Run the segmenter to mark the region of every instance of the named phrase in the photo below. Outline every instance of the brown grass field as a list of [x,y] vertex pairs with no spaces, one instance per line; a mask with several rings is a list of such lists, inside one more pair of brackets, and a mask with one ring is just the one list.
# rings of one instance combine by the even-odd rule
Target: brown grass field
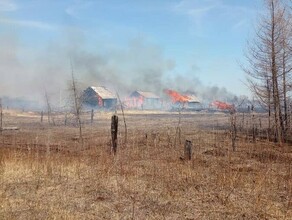
[[[126,144],[122,114],[118,112],[119,118],[118,151],[116,155],[111,154],[111,144],[110,121],[112,113],[96,112],[93,124],[90,123],[90,114],[83,115],[83,143],[79,141],[78,128],[70,124],[65,126],[63,122],[64,116],[55,115],[56,126],[49,125],[44,116],[44,122],[40,124],[40,115],[36,113],[7,110],[4,113],[4,126],[16,126],[21,129],[14,131],[3,131],[0,135],[0,219],[292,219],[292,148],[288,144],[280,148],[275,144],[258,137],[254,144],[248,132],[251,122],[250,116],[246,115],[244,121],[239,114],[237,118],[241,131],[238,135],[236,152],[232,152],[229,128],[229,115],[222,113],[181,113],[138,111],[126,111],[125,116],[128,128]],[[193,157],[191,161],[182,160],[184,149],[184,142],[187,138],[193,142]],[[265,115],[256,115],[258,122],[260,117],[264,125]]]

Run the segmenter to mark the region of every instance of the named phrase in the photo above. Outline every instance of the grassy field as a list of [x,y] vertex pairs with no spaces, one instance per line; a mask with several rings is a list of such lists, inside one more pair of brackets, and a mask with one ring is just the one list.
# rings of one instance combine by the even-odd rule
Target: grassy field
[[[40,115],[32,112],[22,112],[7,110],[4,113],[4,126],[17,126],[21,130],[13,131],[3,131],[0,138],[0,219],[292,219],[292,147],[287,145],[280,147],[259,137],[254,143],[248,132],[251,122],[251,115],[238,115],[237,119],[240,130],[236,144],[236,152],[232,151],[229,127],[229,115],[222,113],[212,114],[208,113],[142,112],[128,111],[125,114],[128,130],[126,143],[122,116],[119,112],[118,153],[114,156],[111,152],[110,120],[113,113],[100,112],[95,114],[94,121],[91,125],[89,115],[83,115],[83,144],[79,139],[78,129],[71,123],[64,125],[64,115],[55,115],[56,126],[49,125],[44,118],[44,122],[40,123]],[[184,142],[187,138],[193,142],[193,158],[189,161],[182,159],[184,151]],[[264,125],[265,115],[256,115],[257,123],[261,118]]]

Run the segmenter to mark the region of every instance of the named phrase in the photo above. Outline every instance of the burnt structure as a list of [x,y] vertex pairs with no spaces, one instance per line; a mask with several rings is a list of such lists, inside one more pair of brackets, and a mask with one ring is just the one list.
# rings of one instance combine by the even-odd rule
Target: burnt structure
[[128,108],[141,109],[160,109],[162,106],[162,102],[161,98],[157,95],[151,92],[141,91],[135,91],[130,94],[126,101],[126,105]]
[[90,87],[89,87],[85,90],[83,95],[84,101],[85,104],[91,107],[100,108],[111,109],[116,107],[117,103],[117,97],[109,90],[105,87],[101,86],[97,86],[97,87],[92,86]]
[[174,90],[166,89],[164,91],[169,97],[172,103],[172,107],[175,108],[182,108],[197,109],[199,108],[200,100],[193,94],[182,94]]
[[200,103],[200,101],[195,95],[191,94],[190,94],[185,95],[189,98],[188,99],[186,103],[187,103],[187,108],[197,108],[201,105],[199,105]]

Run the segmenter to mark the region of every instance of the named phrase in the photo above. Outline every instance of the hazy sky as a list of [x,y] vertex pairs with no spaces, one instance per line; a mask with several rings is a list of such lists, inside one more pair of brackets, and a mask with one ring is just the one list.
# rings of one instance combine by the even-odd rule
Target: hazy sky
[[[135,74],[140,74],[137,67],[132,68],[133,64],[147,67],[156,66],[151,77],[155,78],[156,71],[160,63],[159,71],[164,72],[160,76],[168,83],[168,78],[179,78],[184,76],[188,79],[194,78],[206,86],[213,86],[224,87],[231,92],[238,95],[247,93],[247,89],[243,83],[245,76],[237,63],[244,62],[243,54],[247,38],[252,36],[258,13],[261,9],[263,1],[257,0],[0,0],[0,32],[1,48],[0,74],[6,78],[6,88],[16,89],[18,85],[13,80],[21,79],[30,87],[36,80],[46,79],[50,85],[54,80],[50,81],[50,77],[57,77],[63,74],[70,74],[69,65],[63,63],[56,65],[63,55],[62,51],[78,48],[82,53],[81,57],[87,56],[86,61],[75,62],[75,66],[82,65],[92,65],[91,70],[79,70],[79,77],[82,81],[82,71],[92,72],[103,71],[108,75],[106,79],[110,82],[112,76],[121,80],[127,80],[126,72],[134,69],[138,71],[131,73],[131,80],[135,81]],[[99,75],[92,74],[91,80]],[[98,65],[103,66],[103,70],[98,69]],[[58,66],[65,66],[69,68],[59,68]],[[12,72],[18,70],[18,75]],[[45,74],[42,68],[46,69]],[[149,80],[144,78],[139,80]],[[149,83],[154,83],[150,79]]]

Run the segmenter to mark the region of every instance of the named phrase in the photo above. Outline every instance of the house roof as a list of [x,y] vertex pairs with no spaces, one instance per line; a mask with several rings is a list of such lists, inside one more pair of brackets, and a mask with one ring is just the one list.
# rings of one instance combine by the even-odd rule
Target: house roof
[[136,92],[140,95],[144,97],[144,98],[148,98],[159,99],[161,98],[155,94],[151,92],[143,91],[134,91],[132,94]]
[[103,99],[116,99],[116,95],[115,95],[105,87],[101,86],[96,86],[98,87],[91,86],[90,88]]
[[200,100],[194,95],[185,95],[189,98],[188,102],[191,103],[200,103]]

